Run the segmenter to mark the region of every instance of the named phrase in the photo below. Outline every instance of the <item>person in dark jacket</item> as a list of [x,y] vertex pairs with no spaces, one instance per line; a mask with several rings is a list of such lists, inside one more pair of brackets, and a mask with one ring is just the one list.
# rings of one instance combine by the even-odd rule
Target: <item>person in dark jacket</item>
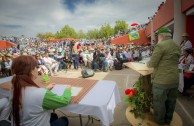
[[117,61],[118,59],[121,63],[122,65],[123,63],[128,61],[126,57],[122,51],[122,47],[119,47],[118,53],[117,51],[116,54]]

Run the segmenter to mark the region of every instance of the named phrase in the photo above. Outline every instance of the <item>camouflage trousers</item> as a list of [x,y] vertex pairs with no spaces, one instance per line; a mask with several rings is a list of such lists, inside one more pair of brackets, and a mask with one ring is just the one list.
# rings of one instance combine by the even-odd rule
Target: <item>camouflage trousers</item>
[[153,102],[154,114],[154,118],[157,123],[161,125],[168,124],[172,121],[173,114],[175,109],[177,95],[178,93],[178,87],[176,88],[170,88],[164,89],[166,88],[160,88],[153,85],[152,89],[153,93]]

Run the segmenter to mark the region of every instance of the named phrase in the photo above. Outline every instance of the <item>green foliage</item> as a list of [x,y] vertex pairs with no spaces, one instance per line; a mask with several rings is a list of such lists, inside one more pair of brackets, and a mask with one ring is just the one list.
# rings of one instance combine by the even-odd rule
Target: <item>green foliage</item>
[[45,39],[45,37],[44,33],[37,33],[37,35],[36,36],[41,40]]
[[80,30],[79,32],[78,30],[78,39],[82,39],[86,38],[86,34],[82,31],[84,30]]
[[114,34],[113,28],[110,26],[111,25],[106,23],[102,25],[100,29],[100,33],[98,34],[100,34],[100,38],[106,38],[106,39]]
[[81,39],[85,38],[90,39],[107,39],[111,36],[118,33],[120,31],[127,31],[128,27],[127,23],[126,22],[122,20],[119,20],[115,22],[115,25],[113,29],[110,24],[106,23],[102,24],[100,28],[101,29],[94,29],[88,30],[88,32],[86,34],[81,30],[77,32],[72,27],[67,24],[62,28],[54,34],[49,32],[43,33],[37,33],[37,37],[42,40],[52,38],[52,39],[57,38],[55,39],[64,38],[77,38]]
[[45,32],[47,33],[37,33],[37,37],[41,40],[45,39],[50,40],[48,39],[52,39],[56,36],[54,34],[50,32]]
[[115,34],[116,34],[120,31],[127,31],[128,29],[128,23],[127,25],[126,21],[122,20],[118,20],[115,22],[114,33]]
[[149,111],[151,106],[151,95],[148,94],[143,91],[141,87],[142,87],[143,79],[141,76],[136,82],[135,85],[134,89],[128,89],[130,90],[134,90],[134,91],[133,95],[129,94],[127,94],[125,98],[125,102],[129,104],[130,106],[131,104],[131,108],[130,112],[134,113],[135,118],[139,117],[144,118],[145,113]]
[[102,25],[100,29],[101,30],[95,29],[89,30],[87,33],[87,38],[90,39],[97,39],[101,38],[102,39],[106,38],[106,39],[114,34],[113,28],[109,25],[111,24],[106,24],[106,23]]
[[65,25],[61,30],[60,32],[56,33],[56,37],[59,38],[77,38],[77,34],[75,30],[71,27],[69,25]]
[[57,38],[63,38],[63,34],[59,34],[61,33],[57,31],[55,34],[55,38],[59,39]]
[[99,30],[97,29],[92,29],[94,30],[89,30],[87,33],[87,38],[90,39],[96,39],[100,38],[99,34]]
[[45,39],[49,40],[50,39],[54,39],[55,34],[54,36],[54,34],[50,32],[46,32],[45,35]]

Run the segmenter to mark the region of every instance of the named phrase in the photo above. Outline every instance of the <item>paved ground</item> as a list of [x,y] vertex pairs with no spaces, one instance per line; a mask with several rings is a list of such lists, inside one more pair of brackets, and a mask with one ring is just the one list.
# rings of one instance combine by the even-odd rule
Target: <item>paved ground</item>
[[[114,122],[109,125],[114,126],[129,126],[131,125],[126,118],[125,113],[126,109],[128,106],[124,101],[125,94],[124,93],[125,89],[129,87],[132,87],[136,80],[138,79],[139,75],[139,74],[129,69],[122,69],[124,70],[116,71],[115,70],[108,72],[98,72],[92,77],[87,79],[106,80],[112,80],[117,82],[120,93],[120,94],[122,101],[120,104],[118,104],[115,110],[114,117]],[[180,116],[182,118],[183,126],[194,126],[194,97],[189,99],[189,96],[185,96],[179,95],[178,98],[176,106],[176,110],[175,110]],[[59,72],[60,73],[58,76],[62,77],[81,78],[81,74],[80,70],[68,70],[67,72],[63,71]],[[71,113],[64,112],[68,117],[70,121],[70,126],[80,126],[79,115]],[[100,121],[97,121],[95,119],[93,125],[91,122],[87,123],[88,119],[88,117],[87,116],[83,116],[83,126],[87,125],[86,124],[89,126],[100,126],[102,125]],[[61,116],[62,114],[61,112],[57,110],[57,114]],[[194,93],[194,89],[190,91]]]

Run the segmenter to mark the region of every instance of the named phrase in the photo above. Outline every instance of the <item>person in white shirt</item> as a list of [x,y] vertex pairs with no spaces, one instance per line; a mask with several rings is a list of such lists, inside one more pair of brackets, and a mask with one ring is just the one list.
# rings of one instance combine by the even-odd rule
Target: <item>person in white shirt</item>
[[183,52],[183,56],[181,56],[180,60],[179,58],[179,63],[182,67],[184,71],[188,71],[190,65],[193,64],[194,64],[194,56],[193,58],[192,53],[194,52],[189,49],[185,49]]
[[46,68],[44,60],[42,59],[40,54],[37,53],[35,57],[37,64],[37,69],[40,74],[48,74],[49,71],[48,68]]
[[142,48],[142,50],[141,54],[142,58],[145,58],[150,56],[150,50],[148,46],[146,46]]
[[110,51],[108,49],[105,53],[106,60],[108,64],[108,67],[111,71],[112,69],[114,64],[113,57],[111,55]]
[[64,56],[60,53],[62,52],[58,52],[58,53],[55,58],[56,58],[56,60],[60,63],[59,67],[59,71],[60,70],[65,68],[65,64],[66,64],[64,60]]
[[126,48],[124,52],[125,57],[129,60],[127,61],[132,61],[131,57],[132,59],[131,54],[131,53],[129,48]]
[[[53,59],[48,56],[48,53],[45,53],[45,57],[43,59],[45,63],[45,64],[51,73],[51,76],[56,75],[57,72],[59,67],[59,62],[57,62],[57,61]],[[52,71],[54,68],[54,74]]]
[[5,68],[9,70],[11,67],[12,63],[12,59],[8,57],[7,56],[5,64]]
[[146,49],[146,56],[149,57],[151,53],[150,47],[147,46]]
[[132,43],[129,45],[131,50],[133,48],[135,47],[133,43]]
[[85,49],[87,48],[83,48],[83,51],[80,55],[82,58],[84,62],[84,65],[87,66],[88,64],[87,65],[88,61],[88,60],[90,56],[89,52]]
[[56,52],[55,51],[55,50],[52,46],[50,49],[51,54],[52,53]]
[[182,56],[183,54],[183,50],[186,49],[192,49],[193,47],[192,48],[192,44],[189,40],[189,36],[188,33],[183,33],[182,38],[183,36],[183,41],[181,42],[181,46]]
[[142,58],[145,58],[147,55],[146,48],[144,47],[142,47],[142,51],[141,54]]
[[114,61],[115,60],[118,59],[116,58],[116,54],[117,50],[115,49],[113,49],[112,57]]
[[57,52],[62,52],[62,47],[60,46],[57,50]]
[[92,48],[89,49],[89,53],[88,64],[89,68],[92,68],[93,58],[94,53],[94,49]]
[[64,90],[62,95],[58,96],[50,90],[56,85],[52,83],[43,88],[42,86],[42,88],[36,84],[34,80],[38,77],[38,72],[36,68],[36,60],[31,56],[19,56],[13,60],[13,63],[11,69],[13,76],[12,80],[13,96],[12,101],[11,99],[12,105],[11,103],[12,109],[12,117],[13,119],[12,124],[15,126],[68,126],[69,121],[68,120],[66,116],[58,118],[56,114],[52,113],[52,110],[55,109],[63,107],[69,104],[70,104],[71,98],[71,87],[69,86]]
[[189,89],[193,84],[194,76],[190,73],[185,72],[188,71],[189,71],[190,65],[194,64],[194,57],[192,55],[193,51],[189,49],[183,51],[183,55],[179,60],[179,67],[180,65],[183,70],[184,83],[183,90],[181,88],[180,92],[181,91],[183,95],[187,95],[187,89]]
[[134,50],[134,52],[133,57],[135,61],[137,61],[139,57],[139,52],[137,48]]

